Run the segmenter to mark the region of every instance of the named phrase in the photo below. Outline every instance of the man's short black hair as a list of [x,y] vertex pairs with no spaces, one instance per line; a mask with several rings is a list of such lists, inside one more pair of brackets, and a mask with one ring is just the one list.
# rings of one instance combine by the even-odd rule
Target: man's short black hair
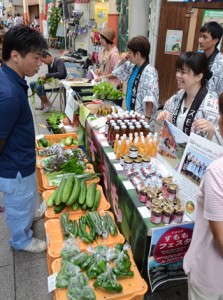
[[42,49],[42,57],[45,58],[48,56],[52,56],[48,50],[44,49],[43,51]]
[[207,32],[211,34],[212,38],[213,39],[217,39],[219,40],[217,44],[216,43],[216,48],[219,43],[221,39],[223,34],[223,30],[222,26],[218,23],[214,21],[210,21],[212,22],[209,22],[205,24],[201,27],[200,32],[201,33]]
[[5,62],[9,60],[11,56],[11,52],[14,50],[18,52],[23,57],[25,57],[28,53],[32,53],[33,52],[38,51],[42,52],[43,49],[47,49],[48,47],[47,42],[39,31],[34,30],[28,26],[20,25],[18,25],[11,29],[6,33],[3,41],[2,52],[2,58]]

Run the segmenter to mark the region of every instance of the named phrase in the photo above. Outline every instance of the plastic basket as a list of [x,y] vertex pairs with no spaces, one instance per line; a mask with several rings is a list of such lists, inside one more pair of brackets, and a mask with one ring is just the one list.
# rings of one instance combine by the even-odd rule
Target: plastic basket
[[[77,215],[86,214],[86,212],[80,209],[76,211],[72,210],[73,209],[69,206],[66,206],[61,213],[56,214],[54,211],[54,206],[50,207],[47,207],[46,211],[45,212],[45,216],[44,216],[46,221],[49,219],[59,218],[63,213],[69,212],[71,217],[72,214]],[[103,210],[109,210],[110,208],[110,204],[106,199],[101,186],[99,185],[97,185],[97,189],[101,191],[101,196],[98,208],[98,211]],[[43,201],[46,201],[54,191],[55,190],[47,190],[43,192],[42,197]]]
[[[42,169],[41,169],[40,173],[41,173],[43,185],[44,190],[54,190],[58,187],[55,185],[50,185],[50,184],[47,177],[44,173]],[[87,185],[88,185],[92,182],[99,183],[100,179],[99,177],[95,178],[97,179],[91,180],[86,181]],[[94,170],[93,165],[89,164],[91,167],[87,170],[92,173],[94,172]]]
[[[45,139],[50,142],[50,145],[54,145],[53,144],[61,142],[62,139],[66,139],[67,137],[72,136],[74,140],[78,140],[78,135],[75,133],[66,133],[62,134],[58,134],[48,135],[44,135]],[[39,147],[38,145],[38,141],[36,139],[36,147],[37,151],[45,148],[42,147]],[[66,148],[76,148],[79,146],[77,145],[73,145],[69,146],[64,147]]]
[[[48,270],[49,274],[52,274],[52,270],[51,265],[52,263],[55,259],[60,257],[60,254],[64,241],[62,230],[61,231],[60,219],[51,219],[47,221],[44,223],[46,234],[48,247],[47,248],[47,256]],[[78,238],[80,241],[80,247],[81,251],[86,251],[87,247],[90,245],[95,248],[99,244],[110,246],[116,245],[118,243],[124,243],[125,239],[123,235],[118,231],[117,235],[113,237],[113,236],[109,235],[105,243],[102,237],[98,237],[97,243],[95,240],[92,244],[89,244],[85,243]],[[79,214],[71,214],[69,215],[69,219],[76,220],[78,221],[83,214],[83,213]],[[108,212],[112,217],[114,219],[113,213],[109,212]]]
[[[118,294],[110,294],[102,290],[96,289],[94,289],[96,297],[96,299],[101,300],[101,299],[110,300],[143,300],[144,296],[148,289],[147,283],[145,281],[141,276],[135,264],[131,250],[128,250],[129,255],[132,263],[131,269],[134,273],[134,276],[131,278],[120,279],[118,280],[121,285],[122,285],[123,289],[122,293]],[[54,292],[54,299],[57,300],[67,300],[67,296],[66,295],[67,289],[56,289]],[[52,262],[52,269],[53,273],[57,272],[58,274],[61,268],[61,258],[59,258]],[[88,284],[92,287],[95,280],[90,280]]]

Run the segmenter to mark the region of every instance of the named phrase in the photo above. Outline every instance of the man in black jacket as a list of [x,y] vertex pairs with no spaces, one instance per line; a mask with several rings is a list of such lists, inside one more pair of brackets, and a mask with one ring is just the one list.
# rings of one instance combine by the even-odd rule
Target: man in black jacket
[[[42,53],[42,61],[46,64],[48,65],[48,73],[41,75],[40,77],[45,80],[51,78],[60,79],[64,79],[67,77],[67,73],[66,68],[62,59],[58,58],[54,58],[47,50],[43,50]],[[46,95],[46,91],[44,90],[44,86],[40,84],[41,85],[36,85],[36,82],[31,82],[30,85],[32,91],[37,93],[41,100],[41,106],[39,107],[34,108],[38,110],[43,110],[44,112],[48,111],[51,104],[49,100]]]

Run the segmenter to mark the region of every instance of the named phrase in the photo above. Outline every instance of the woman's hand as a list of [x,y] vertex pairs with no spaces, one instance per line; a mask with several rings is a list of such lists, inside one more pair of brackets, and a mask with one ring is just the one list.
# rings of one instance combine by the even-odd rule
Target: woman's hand
[[104,77],[103,76],[99,76],[93,80],[95,80],[95,82],[100,82]]
[[100,75],[100,69],[95,69],[94,73],[98,76]]
[[166,111],[163,111],[159,113],[156,120],[159,122],[168,121],[168,120],[170,116],[170,112]]
[[192,126],[195,131],[206,132],[208,133],[208,139],[211,140],[212,140],[213,135],[215,131],[215,127],[212,123],[205,119],[201,119],[194,121]]

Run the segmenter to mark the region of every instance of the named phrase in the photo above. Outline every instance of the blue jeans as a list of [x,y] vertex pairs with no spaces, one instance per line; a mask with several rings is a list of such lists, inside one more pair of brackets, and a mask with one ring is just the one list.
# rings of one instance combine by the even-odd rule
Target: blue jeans
[[30,82],[30,87],[33,93],[35,87],[35,91],[38,96],[45,96],[46,94],[45,89],[44,91],[44,86],[42,85],[37,85],[36,87],[36,83],[36,82],[34,81]]
[[8,227],[11,237],[10,244],[13,248],[17,250],[21,250],[25,248],[32,240],[33,232],[31,228],[33,221],[36,208],[36,195],[37,191],[36,180],[36,173],[26,177],[21,176],[20,172],[18,172],[16,178],[4,178],[0,177],[0,191],[3,192],[3,202],[5,207],[5,211],[6,223]]

